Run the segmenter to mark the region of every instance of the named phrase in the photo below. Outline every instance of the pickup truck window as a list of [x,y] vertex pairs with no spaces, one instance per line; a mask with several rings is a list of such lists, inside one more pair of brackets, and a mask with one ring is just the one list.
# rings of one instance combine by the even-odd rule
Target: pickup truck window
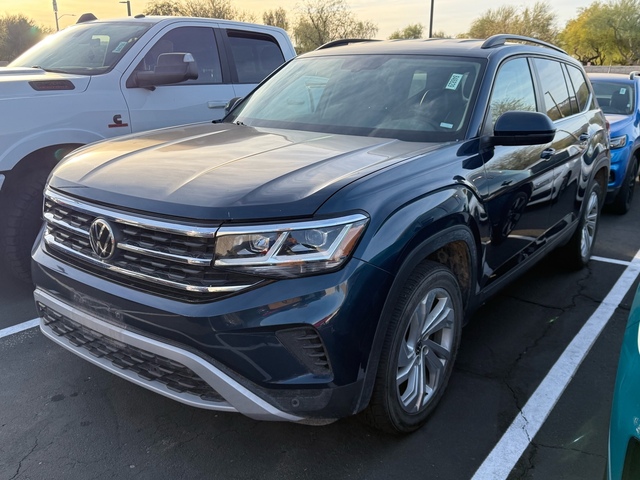
[[48,71],[63,73],[83,75],[94,75],[103,74],[110,71],[151,25],[142,23],[91,22],[93,23],[74,25],[41,42],[9,64],[10,67],[38,67]]
[[159,54],[176,52],[185,53],[191,53],[195,60],[198,68],[198,78],[179,83],[180,85],[199,84],[222,84],[222,73],[221,64],[213,29],[206,27],[181,27],[172,30],[166,34],[157,42],[150,49],[136,68],[136,71],[143,70],[152,71],[155,67]]
[[275,39],[265,34],[254,34],[246,32],[228,30],[227,33],[235,63],[237,72],[237,83],[259,83],[285,61],[282,53]]

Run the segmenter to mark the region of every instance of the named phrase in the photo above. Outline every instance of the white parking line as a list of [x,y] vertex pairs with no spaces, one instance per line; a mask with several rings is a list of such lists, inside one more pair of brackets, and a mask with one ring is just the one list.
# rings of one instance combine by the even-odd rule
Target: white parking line
[[606,297],[568,346],[515,419],[474,475],[472,480],[497,480],[506,479],[547,418],[589,351],[640,273],[640,250],[635,256]]
[[622,260],[607,258],[597,256],[593,256],[592,255],[591,260],[607,263],[620,265],[627,266],[631,265],[631,262]]
[[2,338],[14,334],[21,332],[28,329],[36,327],[39,325],[40,319],[36,318],[22,323],[20,324],[5,328],[0,330],[0,338]]

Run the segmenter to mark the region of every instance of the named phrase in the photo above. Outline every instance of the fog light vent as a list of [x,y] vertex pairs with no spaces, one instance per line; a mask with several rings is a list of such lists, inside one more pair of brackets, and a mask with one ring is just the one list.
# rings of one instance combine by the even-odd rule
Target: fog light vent
[[301,327],[285,330],[281,330],[276,333],[277,337],[284,346],[313,374],[325,376],[331,374],[331,369],[326,351],[321,338],[317,331],[311,327]]

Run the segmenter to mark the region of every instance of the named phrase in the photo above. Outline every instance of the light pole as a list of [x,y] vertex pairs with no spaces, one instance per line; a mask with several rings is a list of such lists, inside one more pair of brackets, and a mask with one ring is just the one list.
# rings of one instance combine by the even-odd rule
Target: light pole
[[121,1],[118,3],[125,4],[126,2],[127,8],[128,16],[131,16],[131,13],[130,0],[125,0],[127,1]]
[[433,25],[434,5],[434,0],[431,0],[430,20],[429,27],[429,38],[432,38],[433,30]]
[[58,14],[57,1],[56,0],[52,0],[53,7],[56,25],[56,31],[60,31],[59,30]]
[[58,30],[58,20],[59,20],[65,16],[70,16],[74,17],[77,15],[73,14],[64,14],[57,16],[56,22],[56,26]]

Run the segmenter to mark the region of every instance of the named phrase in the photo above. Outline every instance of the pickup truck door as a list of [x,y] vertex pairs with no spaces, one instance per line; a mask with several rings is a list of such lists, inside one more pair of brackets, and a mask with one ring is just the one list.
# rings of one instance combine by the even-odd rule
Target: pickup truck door
[[[224,52],[216,37],[215,30],[209,22],[207,26],[180,26],[163,31],[152,40],[136,62],[122,77],[121,88],[129,109],[129,122],[134,132],[182,124],[216,120],[223,117],[225,105],[235,94]],[[135,71],[154,69],[158,55],[171,52],[191,53],[196,62],[198,70],[198,78],[176,84],[145,88],[137,87],[131,88],[126,86],[127,80]]]

